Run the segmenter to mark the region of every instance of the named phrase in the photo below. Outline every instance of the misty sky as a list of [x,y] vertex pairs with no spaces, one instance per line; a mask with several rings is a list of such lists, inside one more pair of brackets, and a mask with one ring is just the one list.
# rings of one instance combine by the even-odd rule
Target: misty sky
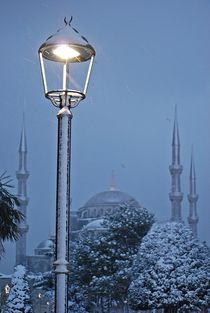
[[[38,244],[54,231],[55,209],[57,110],[44,96],[41,79],[37,50],[47,37],[63,26],[63,18],[73,16],[72,24],[86,37],[96,50],[96,61],[86,100],[74,110],[72,148],[72,201],[73,210],[83,206],[88,199],[96,193],[107,189],[110,183],[112,170],[114,170],[119,189],[128,193],[134,197],[144,206],[154,213],[159,220],[170,219],[171,207],[168,195],[171,182],[168,166],[171,162],[171,144],[175,103],[178,105],[178,115],[181,145],[181,162],[184,168],[181,180],[184,197],[182,208],[182,213],[185,220],[188,213],[189,172],[191,148],[193,143],[197,178],[199,229],[199,238],[210,243],[210,221],[209,216],[210,204],[210,121],[210,2],[206,0],[108,0],[104,1],[90,0],[35,0],[1,0],[0,36],[1,40],[0,59],[1,74],[0,79],[1,101],[0,128],[0,141],[1,153],[0,172],[6,171],[12,176],[15,189],[17,185],[15,173],[18,168],[18,149],[22,124],[22,117],[24,111],[28,145],[28,168],[30,175],[28,182],[28,194],[30,198],[28,209],[28,254],[32,254]],[[0,272],[11,272],[14,264],[14,244],[6,244],[6,254],[0,264]]]

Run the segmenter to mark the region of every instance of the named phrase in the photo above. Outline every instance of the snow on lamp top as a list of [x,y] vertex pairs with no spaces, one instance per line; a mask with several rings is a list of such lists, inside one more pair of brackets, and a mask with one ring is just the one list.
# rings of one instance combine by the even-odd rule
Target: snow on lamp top
[[64,19],[65,25],[63,28],[59,29],[56,33],[52,35],[43,43],[39,49],[39,53],[41,53],[44,58],[51,61],[58,62],[69,63],[84,62],[88,60],[93,56],[95,56],[95,51],[93,47],[89,43],[85,37],[81,35],[76,29],[71,26],[72,16],[69,23],[66,18]]

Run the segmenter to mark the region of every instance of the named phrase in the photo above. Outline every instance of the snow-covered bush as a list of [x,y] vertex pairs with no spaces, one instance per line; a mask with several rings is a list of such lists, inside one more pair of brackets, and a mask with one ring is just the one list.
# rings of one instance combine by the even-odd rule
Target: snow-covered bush
[[17,266],[16,266],[14,274],[12,275],[12,279],[11,284],[12,284],[9,296],[8,297],[6,304],[6,308],[5,312],[8,313],[31,313],[32,311],[30,303],[30,294],[29,287],[28,283],[26,279],[26,271],[24,266],[20,265],[19,265]]
[[200,309],[207,308],[210,304],[210,251],[208,247],[194,238],[190,230],[180,223],[170,222],[162,224],[155,224],[150,231],[144,238],[141,244],[133,265],[133,280],[129,289],[129,304],[132,309],[137,310],[145,310],[155,308],[178,309],[182,312],[188,312],[194,310],[200,311]]

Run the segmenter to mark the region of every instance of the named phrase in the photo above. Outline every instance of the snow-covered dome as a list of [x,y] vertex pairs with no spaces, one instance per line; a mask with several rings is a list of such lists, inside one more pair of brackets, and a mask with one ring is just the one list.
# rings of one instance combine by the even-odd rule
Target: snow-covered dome
[[42,241],[37,247],[37,249],[52,249],[53,247],[53,241],[49,239]]
[[38,245],[34,252],[35,252],[35,255],[45,255],[49,253],[53,253],[54,247],[54,243],[52,239],[48,239],[46,240],[45,240],[38,244]]
[[90,222],[86,225],[85,224],[84,229],[89,231],[90,229],[90,231],[101,230],[105,229],[103,225],[102,226],[103,222],[103,219],[97,219],[95,220],[94,220]]
[[133,204],[139,206],[139,203],[131,196],[126,193],[122,192],[118,190],[109,190],[107,191],[106,191],[98,193],[89,199],[86,203],[84,207],[89,207],[105,205],[118,205],[125,202],[130,202],[131,200]]
[[118,190],[115,185],[111,185],[110,189],[106,191],[102,192],[96,194],[87,201],[85,205],[78,210],[78,214],[80,219],[84,222],[88,223],[92,221],[94,219],[99,219],[106,215],[106,214],[110,214],[114,213],[119,206],[125,203],[132,203],[133,206],[137,207],[141,207],[139,203],[131,196],[128,194]]

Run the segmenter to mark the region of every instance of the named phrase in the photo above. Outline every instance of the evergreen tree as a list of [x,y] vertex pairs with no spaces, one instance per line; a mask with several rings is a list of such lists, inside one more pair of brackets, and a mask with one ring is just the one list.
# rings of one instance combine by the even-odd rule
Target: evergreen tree
[[139,244],[152,225],[154,221],[153,215],[143,208],[137,208],[131,203],[127,203],[118,208],[114,214],[105,216],[103,227],[107,228],[105,232],[99,234],[97,238],[89,236],[85,231],[77,246],[75,256],[73,268],[75,281],[78,286],[85,290],[90,306],[100,306],[102,311],[108,311],[113,303],[116,302],[123,304],[127,298],[127,291],[130,283],[132,259],[137,252]]
[[39,288],[47,292],[48,291],[54,291],[54,273],[53,275],[52,271],[47,271],[47,272],[35,274],[33,272],[33,288]]
[[84,295],[82,291],[79,287],[75,285],[71,285],[69,289],[69,293],[68,294],[69,298],[68,305],[68,313],[87,313],[86,309],[84,308],[87,306],[87,302]]
[[32,276],[28,275],[29,279],[31,279],[31,284],[33,289],[40,290],[42,297],[43,298],[48,302],[50,303],[50,307],[53,312],[54,306],[54,296],[55,298],[54,291],[54,282],[55,278],[54,277],[54,273],[51,271],[46,271],[48,272],[40,273],[33,273]]
[[14,274],[12,276],[12,286],[6,304],[6,308],[5,312],[8,313],[31,313],[32,311],[30,303],[30,292],[28,283],[26,277],[26,271],[24,266],[20,265],[16,266]]
[[193,237],[192,232],[181,223],[169,222],[162,224],[156,224],[142,241],[132,269],[133,275],[133,280],[129,289],[129,304],[131,309],[136,310],[146,310],[156,308],[164,308],[166,312],[190,312],[194,310],[198,312],[210,306],[210,249],[203,243],[201,243]]

